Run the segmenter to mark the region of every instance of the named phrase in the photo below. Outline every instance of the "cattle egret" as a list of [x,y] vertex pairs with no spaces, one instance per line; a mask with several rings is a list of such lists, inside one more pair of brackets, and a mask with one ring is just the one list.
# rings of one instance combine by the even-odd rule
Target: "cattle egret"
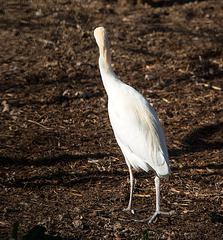
[[108,111],[110,120],[116,140],[122,151],[129,169],[130,177],[130,197],[128,206],[126,210],[130,211],[134,214],[136,210],[133,207],[133,195],[134,181],[132,169],[138,170],[141,169],[147,172],[152,169],[156,174],[155,180],[156,196],[156,211],[148,220],[149,225],[158,214],[171,215],[175,211],[165,212],[161,212],[160,207],[160,179],[168,176],[171,172],[169,165],[168,153],[164,134],[157,116],[154,110],[146,99],[137,91],[135,89],[124,83],[116,76],[111,66],[111,58],[106,28],[102,27],[99,27],[94,30],[94,36],[98,45],[100,54],[99,59],[99,66],[103,84],[108,96]]

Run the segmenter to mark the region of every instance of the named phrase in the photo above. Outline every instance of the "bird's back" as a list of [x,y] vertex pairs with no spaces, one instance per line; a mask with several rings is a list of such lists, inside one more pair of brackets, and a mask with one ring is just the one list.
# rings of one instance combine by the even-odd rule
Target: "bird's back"
[[160,123],[154,110],[145,98],[141,94],[131,87],[121,82],[112,97],[108,95],[109,99],[108,107],[110,120],[118,143],[126,159],[133,168],[137,170],[142,169],[146,171],[153,169],[160,177],[165,176],[170,174],[168,154],[164,133],[163,132]]

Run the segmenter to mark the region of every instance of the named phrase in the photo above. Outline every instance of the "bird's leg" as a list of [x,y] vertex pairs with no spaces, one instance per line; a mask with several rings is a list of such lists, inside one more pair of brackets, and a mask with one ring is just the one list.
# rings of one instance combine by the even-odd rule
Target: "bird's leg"
[[157,175],[155,178],[156,197],[156,210],[155,212],[150,218],[142,220],[133,220],[136,222],[143,222],[148,221],[148,225],[150,225],[150,224],[157,216],[161,214],[164,215],[169,216],[176,213],[175,211],[164,212],[160,211],[160,179]]
[[128,165],[130,176],[130,195],[128,207],[125,209],[122,210],[125,211],[131,211],[134,215],[133,200],[133,196],[134,180],[133,173],[130,165]]
[[157,175],[155,178],[156,197],[156,210],[152,217],[150,219],[148,223],[149,226],[151,222],[159,215],[160,215],[160,214],[169,216],[175,213],[175,211],[164,212],[160,211],[160,179]]
[[154,182],[155,180],[156,195],[156,212],[160,212],[160,178],[157,176],[155,176]]
[[130,177],[130,195],[128,207],[125,209],[122,210],[125,211],[129,211],[133,214],[135,214],[136,211],[142,211],[144,210],[140,210],[133,208],[133,194],[134,184],[135,180],[134,179],[132,170],[130,165],[128,165],[129,169]]

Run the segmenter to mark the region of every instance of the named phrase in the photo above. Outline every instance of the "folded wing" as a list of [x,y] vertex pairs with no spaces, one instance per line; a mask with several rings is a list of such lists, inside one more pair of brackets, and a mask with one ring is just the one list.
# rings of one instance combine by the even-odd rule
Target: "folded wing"
[[136,170],[142,169],[146,171],[153,169],[160,177],[165,176],[170,174],[168,154],[164,133],[163,132],[160,123],[154,110],[145,98],[135,90],[127,85],[124,85],[121,90],[122,92],[122,97],[118,99],[109,99],[109,115],[116,139],[124,155],[127,162]]

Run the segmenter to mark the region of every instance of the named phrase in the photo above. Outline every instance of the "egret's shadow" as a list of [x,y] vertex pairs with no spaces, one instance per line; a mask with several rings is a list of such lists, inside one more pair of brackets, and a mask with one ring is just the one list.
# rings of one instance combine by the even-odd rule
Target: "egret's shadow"
[[[205,126],[197,129],[193,132],[187,135],[183,140],[184,144],[186,145],[193,151],[208,149],[209,150],[218,150],[223,149],[223,137],[221,133],[222,132],[223,134],[223,122],[220,122],[220,123],[208,125]],[[217,135],[218,133],[219,131],[219,136],[218,136],[214,138],[218,138],[216,140],[212,140],[212,138],[214,134]]]
[[223,148],[223,122],[219,122],[219,123],[207,125],[196,129],[196,130],[188,134],[182,141],[182,143],[184,147],[180,149],[169,149],[170,156],[177,156],[190,153],[197,152],[202,152],[206,150],[222,150]]
[[[187,135],[182,141],[182,143],[184,147],[180,149],[169,149],[170,156],[179,156],[185,154],[200,152],[204,152],[206,150],[222,150],[223,148],[223,122],[219,122],[219,123],[207,125],[199,128],[192,132]],[[223,164],[209,163],[206,164],[201,166],[196,166],[196,169],[206,169],[206,168],[215,170],[219,170],[223,169]],[[187,165],[180,169],[183,170],[187,170],[185,169],[195,168],[194,164],[190,166]],[[214,171],[214,172],[207,173],[209,174],[207,175],[212,175],[221,174],[220,172],[218,173]],[[177,169],[173,167],[172,170],[174,171]]]
[[114,169],[108,170],[101,170],[96,168],[94,164],[92,166],[88,161],[89,159],[94,160],[92,159],[103,161],[104,157],[109,157],[110,155],[103,153],[99,153],[95,154],[61,155],[60,156],[51,158],[43,158],[31,160],[25,158],[15,159],[5,157],[1,158],[2,166],[13,168],[12,167],[20,168],[22,166],[33,166],[41,168],[50,167],[63,163],[76,163],[80,165],[88,167],[88,171],[78,172],[78,166],[70,171],[65,170],[63,167],[57,167],[56,170],[51,172],[47,171],[43,174],[40,173],[40,169],[35,176],[29,177],[21,177],[17,178],[12,181],[6,180],[4,184],[7,187],[25,188],[27,189],[40,188],[49,185],[54,186],[59,185],[63,186],[70,187],[81,184],[81,185],[92,184],[97,184],[99,181],[102,182],[116,181],[116,177],[118,179],[123,176],[127,176],[129,174],[124,171]]
[[82,153],[84,154],[75,154],[77,155],[66,154],[55,157],[44,157],[36,159],[20,158],[12,158],[8,157],[0,156],[0,164],[3,166],[39,166],[37,167],[44,166],[53,166],[61,162],[74,162],[80,160],[97,159],[104,159],[102,158],[107,157],[111,156],[105,153],[87,154]]

